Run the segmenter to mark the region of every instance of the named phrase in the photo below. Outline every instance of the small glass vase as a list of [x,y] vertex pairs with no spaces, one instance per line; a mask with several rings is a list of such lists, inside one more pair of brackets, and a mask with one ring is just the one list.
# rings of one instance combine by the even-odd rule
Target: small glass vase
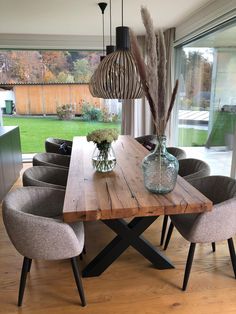
[[157,144],[153,152],[146,156],[143,160],[142,165],[144,180],[144,184],[147,190],[153,193],[158,194],[165,194],[170,192],[174,189],[177,179],[178,172],[179,168],[179,164],[177,159],[166,150],[166,136],[157,137]]
[[111,143],[106,143],[108,142],[104,143],[98,143],[97,142],[96,147],[93,153],[92,160],[92,164],[94,169],[99,172],[103,172],[103,173],[111,171],[115,168],[116,164],[116,159],[114,151],[111,145]]

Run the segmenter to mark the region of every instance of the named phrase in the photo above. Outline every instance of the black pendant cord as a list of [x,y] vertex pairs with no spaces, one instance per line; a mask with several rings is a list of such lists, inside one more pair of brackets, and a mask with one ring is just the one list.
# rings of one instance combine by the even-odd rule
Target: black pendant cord
[[121,15],[122,25],[123,27],[123,0],[121,2]]
[[102,14],[102,24],[103,40],[103,55],[105,55],[105,33],[104,28],[105,30],[104,25],[104,12],[107,6],[107,3],[105,2],[99,2],[98,5],[100,7]]
[[111,7],[111,0],[110,1],[110,45],[112,45],[112,22]]
[[105,43],[104,36],[105,36],[104,33],[105,35],[104,26],[104,13],[102,13],[102,17],[103,31],[103,55],[105,55]]

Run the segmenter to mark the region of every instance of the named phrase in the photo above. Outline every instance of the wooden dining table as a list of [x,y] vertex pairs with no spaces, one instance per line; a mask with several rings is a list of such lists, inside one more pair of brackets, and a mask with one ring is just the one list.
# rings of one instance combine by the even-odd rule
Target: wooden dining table
[[152,263],[156,268],[161,269],[174,268],[172,262],[156,247],[143,237],[142,234],[160,215],[168,215],[194,213],[198,213],[211,210],[212,206],[212,202],[208,199],[185,180],[179,176],[175,187],[173,191],[167,194],[163,195],[154,194],[147,191],[144,185],[141,165],[144,157],[149,152],[132,137],[123,135],[118,137],[120,138],[112,144],[116,155],[117,163],[113,171],[105,173],[98,172],[93,169],[92,162],[92,156],[95,145],[91,142],[87,142],[86,137],[74,137],[63,211],[63,218],[65,222],[84,221],[93,221],[100,220],[118,235],[85,267],[82,273],[84,277],[98,276],[102,273],[130,246],[134,248]]

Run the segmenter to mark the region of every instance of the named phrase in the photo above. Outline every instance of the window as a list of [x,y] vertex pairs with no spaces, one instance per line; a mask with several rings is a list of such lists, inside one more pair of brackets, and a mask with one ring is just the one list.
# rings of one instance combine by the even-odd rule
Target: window
[[117,100],[105,100],[98,98],[94,98],[90,93],[88,83],[90,78],[100,61],[101,51],[61,50],[0,50],[0,87],[4,88],[0,93],[0,104],[3,114],[3,125],[19,125],[21,136],[22,149],[23,153],[32,153],[44,151],[44,142],[47,137],[51,137],[72,140],[73,136],[86,135],[90,132],[96,129],[107,128],[116,128],[120,132],[121,120],[121,103]]
[[236,124],[236,89],[234,88],[236,83],[236,46],[235,42],[236,34],[236,21],[228,26],[187,44],[177,49],[177,54],[178,76],[180,80],[178,102],[178,136],[177,141],[179,146],[186,147],[190,155],[202,157],[207,155],[215,159],[215,162],[219,163],[219,158],[225,161],[221,168],[214,169],[213,173],[229,175],[230,171],[231,152],[233,144]]

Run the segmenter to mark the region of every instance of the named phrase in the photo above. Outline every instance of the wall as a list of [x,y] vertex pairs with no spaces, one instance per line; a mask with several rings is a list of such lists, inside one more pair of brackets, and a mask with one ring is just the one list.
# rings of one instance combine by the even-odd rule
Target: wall
[[18,85],[14,86],[14,90],[16,102],[16,113],[22,115],[31,115],[52,114],[56,114],[56,109],[57,105],[70,104],[76,105],[76,114],[81,114],[81,110],[83,102],[84,101],[88,102],[99,108],[102,106],[103,102],[101,99],[92,97],[87,84],[58,84],[54,85]]
[[12,100],[15,104],[15,100],[13,91],[7,90],[1,90],[0,88],[0,108],[5,108],[5,100]]

